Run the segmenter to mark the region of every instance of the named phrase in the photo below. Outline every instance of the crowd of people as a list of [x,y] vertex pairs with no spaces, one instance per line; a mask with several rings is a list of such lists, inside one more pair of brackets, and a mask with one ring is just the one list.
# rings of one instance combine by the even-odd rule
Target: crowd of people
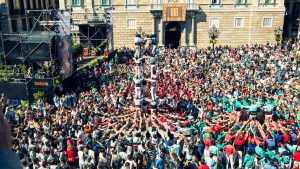
[[[135,84],[134,57],[130,55],[126,56],[126,62],[120,65],[115,59],[113,64],[105,62],[93,68],[87,68],[77,76],[79,84],[76,92],[53,97],[53,105],[40,100],[25,109],[21,107],[7,107],[4,113],[6,119],[11,124],[13,149],[20,157],[22,168],[44,169],[48,168],[53,169],[79,168],[84,169],[177,169],[226,169],[230,168],[263,169],[298,169],[300,162],[300,122],[300,41],[293,42],[289,41],[280,45],[270,43],[262,45],[246,45],[235,48],[221,46],[214,49],[198,49],[186,48],[170,49],[158,48],[150,52],[145,52],[145,79],[150,73],[147,58],[154,53],[157,60],[157,89],[158,105],[156,111],[150,111],[150,105],[146,105],[143,109],[136,107],[134,101]],[[147,84],[148,90],[151,84]],[[144,96],[150,97],[148,93]]]

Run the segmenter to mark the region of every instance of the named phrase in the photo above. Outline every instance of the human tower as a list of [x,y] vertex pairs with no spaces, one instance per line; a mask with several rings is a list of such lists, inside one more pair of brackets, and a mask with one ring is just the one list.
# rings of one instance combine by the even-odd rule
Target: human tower
[[[155,57],[156,45],[154,41],[156,40],[154,35],[151,39],[148,35],[148,37],[142,37],[142,35],[141,34],[137,34],[134,41],[135,45],[135,52],[134,56],[135,64],[135,74],[134,78],[135,84],[135,100],[134,98],[136,108],[140,110],[146,111],[149,104],[150,104],[151,108],[150,107],[151,112],[155,112],[157,109],[157,95],[156,97],[157,89],[157,58]],[[146,70],[147,63],[150,63],[150,78],[146,78],[145,76],[147,69]],[[147,97],[147,82],[150,82],[150,92],[151,98]],[[149,51],[150,57],[145,57],[145,51]],[[148,60],[149,58],[149,62],[146,62],[146,58]]]

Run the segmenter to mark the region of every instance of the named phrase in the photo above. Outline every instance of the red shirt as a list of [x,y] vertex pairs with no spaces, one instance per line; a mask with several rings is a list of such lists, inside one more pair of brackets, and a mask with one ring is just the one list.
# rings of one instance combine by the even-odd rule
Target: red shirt
[[235,146],[230,145],[226,145],[224,148],[226,155],[229,156],[236,153],[236,151],[234,147]]
[[288,143],[289,139],[290,141],[290,136],[288,134],[284,133],[283,134],[283,142]]
[[239,136],[238,134],[235,138],[235,144],[239,146],[243,146],[245,144],[246,140],[243,136],[240,140],[239,137]]
[[216,131],[218,132],[222,132],[222,126],[221,126],[217,124],[215,128]]
[[213,110],[213,104],[209,104],[208,107],[209,112],[212,112]]
[[183,117],[185,116],[181,113],[178,113],[177,116],[179,118]]
[[183,123],[184,127],[187,127],[189,125],[190,121],[186,120],[188,121],[184,121]]
[[293,156],[293,158],[296,162],[300,162],[300,152],[295,152]]
[[234,139],[235,137],[235,135],[231,134],[233,135],[229,134],[226,134],[225,137],[225,141],[230,141]]
[[166,122],[166,119],[162,116],[161,115],[160,120],[162,123]]
[[211,139],[210,138],[206,138],[204,139],[205,149],[208,150],[209,148],[212,144]]
[[75,162],[76,161],[75,158],[75,151],[69,150],[67,150],[66,153],[68,157],[67,162]]
[[254,137],[250,136],[248,136],[248,143],[252,143],[253,140],[255,143],[255,141]]
[[203,164],[199,166],[198,169],[209,169],[208,165],[204,164]]

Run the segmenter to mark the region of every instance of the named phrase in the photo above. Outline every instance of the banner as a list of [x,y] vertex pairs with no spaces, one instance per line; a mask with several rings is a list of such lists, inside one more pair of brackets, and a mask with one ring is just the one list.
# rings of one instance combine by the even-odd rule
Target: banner
[[59,62],[61,80],[63,80],[67,78],[72,75],[73,71],[73,67],[72,50],[72,46],[71,27],[71,17],[70,12],[66,11],[57,11],[57,15],[61,22],[59,22],[58,31],[59,31],[58,35],[56,39],[57,47],[57,51]]
[[28,84],[30,88],[31,89],[33,90],[46,91],[50,89],[53,88],[53,79],[49,79],[51,78],[47,79],[31,79],[31,82],[30,80]]
[[71,47],[72,42],[71,35],[66,35],[68,36],[58,36],[56,40],[57,40],[57,49],[59,62],[60,74],[63,80],[67,78],[72,75],[73,71],[73,67],[72,50],[72,45]]
[[186,8],[187,10],[186,4],[181,4],[175,3],[177,4],[163,4],[163,20],[164,22],[173,21],[186,21]]

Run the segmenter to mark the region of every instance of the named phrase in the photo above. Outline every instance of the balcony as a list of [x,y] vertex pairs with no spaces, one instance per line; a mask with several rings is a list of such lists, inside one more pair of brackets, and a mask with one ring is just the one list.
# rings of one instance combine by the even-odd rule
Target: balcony
[[[162,10],[163,8],[163,4],[169,4],[167,3],[152,3],[151,6],[151,10]],[[199,8],[197,3],[185,3],[187,6],[187,10],[198,10]],[[172,4],[171,2],[170,4]]]

